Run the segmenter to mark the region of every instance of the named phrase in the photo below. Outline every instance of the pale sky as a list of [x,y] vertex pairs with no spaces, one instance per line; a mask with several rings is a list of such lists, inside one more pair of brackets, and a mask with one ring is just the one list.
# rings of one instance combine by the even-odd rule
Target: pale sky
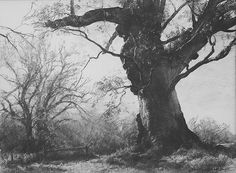
[[[226,58],[220,61],[209,64],[199,69],[177,85],[177,91],[182,109],[183,112],[187,121],[192,117],[205,118],[209,117],[221,123],[225,123],[230,126],[231,131],[233,131],[235,124],[235,53],[236,53],[234,49]],[[29,12],[32,1],[8,0],[0,0],[0,26],[8,26],[12,28],[18,27],[21,24],[23,16]],[[121,72],[124,76],[124,71],[122,68],[120,59],[106,55],[97,60],[93,60],[86,70],[87,75],[93,80],[97,80],[106,74],[113,75],[119,75]],[[85,40],[82,44],[91,56],[95,56],[98,50],[97,48],[87,46],[87,42]],[[114,42],[114,46],[119,48],[121,43],[119,39]],[[30,27],[27,26],[20,26],[19,30],[23,31]],[[131,109],[135,109],[138,107],[133,105],[135,101],[131,101]],[[2,80],[0,80],[0,87],[6,87]],[[130,93],[128,99],[136,99]],[[218,49],[222,48],[222,44],[219,44],[217,48]],[[202,50],[203,54],[208,52],[206,50]],[[98,37],[100,40],[103,36]],[[60,43],[60,38],[57,39]],[[75,44],[76,41],[72,40]],[[109,31],[111,34],[113,31]]]

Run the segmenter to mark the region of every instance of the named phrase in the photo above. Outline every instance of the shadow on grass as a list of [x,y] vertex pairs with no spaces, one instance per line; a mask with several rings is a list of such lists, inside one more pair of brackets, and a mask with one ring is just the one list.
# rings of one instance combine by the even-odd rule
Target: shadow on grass
[[166,156],[160,156],[156,150],[152,149],[144,153],[136,153],[129,149],[121,150],[107,157],[106,162],[110,164],[122,165],[124,166],[131,167],[143,170],[157,170],[161,171],[166,170],[163,172],[170,170],[177,172],[217,172],[221,170],[227,169],[227,168],[232,162],[231,158],[224,153],[220,152],[209,152],[209,151],[197,148],[187,149],[180,148],[180,149],[170,155]]

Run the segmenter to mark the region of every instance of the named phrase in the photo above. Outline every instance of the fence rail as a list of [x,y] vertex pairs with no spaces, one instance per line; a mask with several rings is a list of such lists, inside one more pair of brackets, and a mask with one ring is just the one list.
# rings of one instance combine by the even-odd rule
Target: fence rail
[[38,153],[32,153],[28,154],[24,153],[17,153],[11,152],[5,153],[0,151],[0,163],[4,161],[4,162],[7,161],[21,160],[25,160],[25,159],[33,157],[37,157],[37,154],[40,157],[46,157],[47,155],[47,154],[51,153],[71,151],[84,151],[86,156],[90,155],[89,154],[89,147],[87,146],[81,146],[79,147],[62,148],[57,148],[49,150],[42,151]]
[[83,150],[84,149],[86,154],[88,154],[89,147],[87,146],[82,146],[80,147],[63,148],[60,148],[48,150],[45,151],[46,153],[53,152],[68,151],[76,151]]

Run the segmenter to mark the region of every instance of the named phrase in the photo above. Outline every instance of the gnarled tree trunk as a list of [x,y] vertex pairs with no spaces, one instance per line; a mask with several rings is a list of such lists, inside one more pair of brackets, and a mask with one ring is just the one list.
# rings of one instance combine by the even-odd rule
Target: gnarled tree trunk
[[[146,147],[150,142],[152,146],[153,145],[157,145],[158,147],[173,150],[171,149],[176,149],[182,146],[185,147],[190,147],[194,144],[199,144],[199,140],[197,136],[192,132],[188,128],[183,115],[177,96],[176,91],[174,91],[170,94],[167,94],[165,90],[161,89],[157,86],[160,84],[157,80],[156,86],[154,84],[146,89],[145,93],[139,94],[139,98],[140,112],[142,118],[142,122],[144,126],[148,132],[148,137],[143,137],[143,143]],[[149,141],[145,140],[149,137]],[[148,142],[148,144],[145,143]]]
[[161,27],[157,24],[148,24],[148,27],[144,26],[136,26],[122,33],[130,33],[124,37],[126,37],[126,41],[122,51],[123,58],[121,58],[123,66],[127,73],[127,75],[132,84],[131,90],[139,99],[139,107],[140,119],[138,116],[137,118],[139,129],[138,143],[141,143],[145,148],[149,148],[153,145],[163,148],[175,149],[181,146],[190,147],[194,144],[200,143],[198,137],[192,132],[188,128],[183,115],[175,90],[170,90],[170,87],[173,80],[179,73],[175,66],[169,61],[170,57],[163,53],[164,48],[160,43],[160,37],[158,37],[158,29]]

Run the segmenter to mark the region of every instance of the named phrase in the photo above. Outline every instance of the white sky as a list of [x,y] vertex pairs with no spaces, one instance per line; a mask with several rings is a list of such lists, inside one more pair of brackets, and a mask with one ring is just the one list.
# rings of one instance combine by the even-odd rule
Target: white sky
[[[231,131],[233,131],[235,124],[235,51],[232,51],[226,58],[218,62],[214,62],[199,69],[177,85],[177,90],[181,106],[187,121],[192,117],[206,118],[209,117],[221,123],[225,123],[231,126],[230,127]],[[23,16],[29,12],[32,1],[6,0],[0,0],[0,26],[8,26],[12,28],[18,27],[21,24]],[[99,60],[93,60],[86,70],[87,73],[91,78],[96,80],[107,74],[118,74],[122,72],[124,73],[120,62],[118,58],[111,57],[106,55],[101,57]],[[87,51],[93,56],[95,56],[98,50],[93,47],[86,47]],[[0,88],[6,87],[2,80],[0,80]],[[131,109],[136,109],[137,106],[132,106],[133,102],[131,100]],[[23,30],[28,26],[22,26],[18,29]],[[221,43],[217,48],[218,49],[223,48]],[[136,99],[135,97],[129,96],[130,99]],[[117,40],[114,44],[121,44]],[[82,45],[86,46],[86,40]],[[115,47],[120,47],[120,45],[115,45]],[[72,40],[75,44],[76,41]],[[59,37],[58,40],[60,42]]]

